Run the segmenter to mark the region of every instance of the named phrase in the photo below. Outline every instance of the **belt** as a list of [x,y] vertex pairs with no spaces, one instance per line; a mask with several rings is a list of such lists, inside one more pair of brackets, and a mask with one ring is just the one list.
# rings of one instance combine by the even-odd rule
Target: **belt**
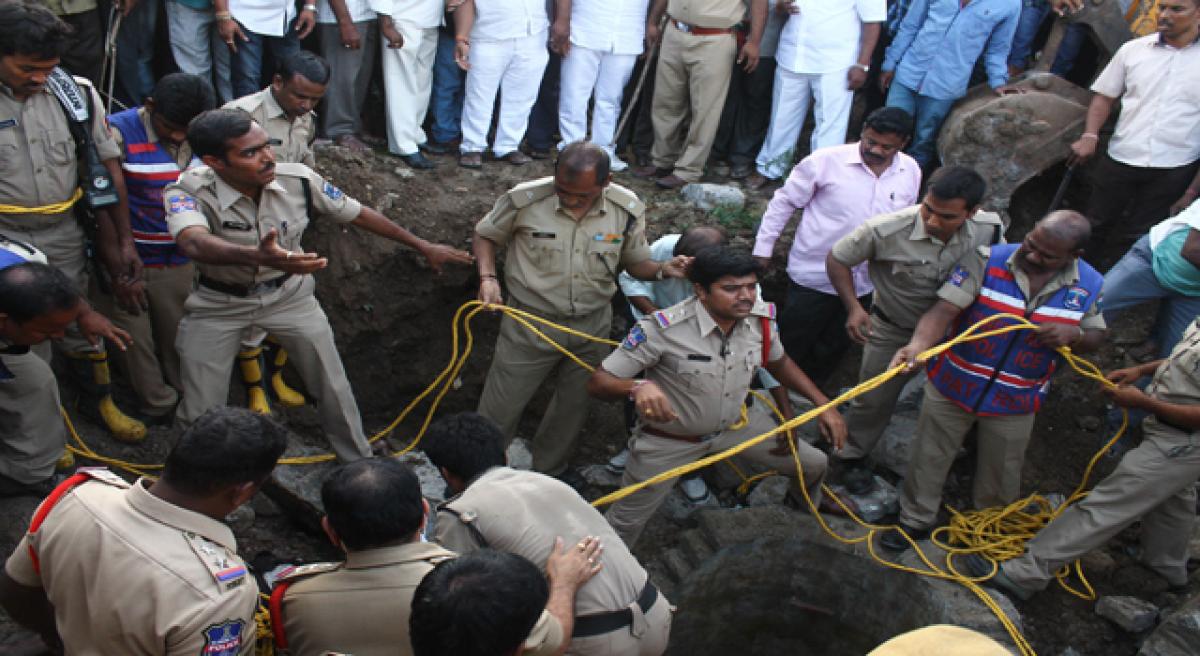
[[[572,636],[576,638],[588,637],[607,633],[633,625],[633,614],[631,608],[624,608],[616,611],[594,614],[575,618]],[[647,613],[656,601],[659,595],[657,590],[648,579],[636,602],[643,614]]]
[[734,32],[734,28],[710,28],[694,26],[682,21],[671,18],[671,21],[679,31],[699,36],[730,34]]
[[872,305],[871,312],[888,323],[898,328],[906,330],[914,330],[916,329],[903,326],[890,318],[888,316],[881,308],[876,305]]
[[692,443],[702,443],[708,435],[693,436],[689,435],[680,435],[664,431],[644,425],[641,425],[641,431],[647,434],[674,440]]
[[1166,419],[1161,414],[1155,414],[1156,421],[1161,424],[1189,434],[1197,432],[1197,429],[1184,426]]
[[288,274],[253,285],[241,285],[219,281],[201,274],[198,281],[201,286],[222,293],[243,298],[260,295],[274,290],[282,286],[293,274]]

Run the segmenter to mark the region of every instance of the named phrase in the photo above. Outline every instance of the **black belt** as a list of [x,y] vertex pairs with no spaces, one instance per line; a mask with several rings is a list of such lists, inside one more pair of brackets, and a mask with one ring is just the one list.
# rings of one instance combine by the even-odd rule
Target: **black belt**
[[898,328],[906,330],[915,330],[915,328],[907,328],[890,319],[884,311],[876,305],[873,305],[871,312],[888,323]]
[[1190,434],[1198,431],[1197,429],[1184,426],[1166,419],[1161,414],[1155,414],[1154,417],[1156,418],[1157,422],[1168,427],[1173,428],[1182,432]]
[[222,293],[243,298],[260,295],[274,290],[283,285],[293,274],[288,274],[253,285],[241,285],[214,280],[202,274],[199,277],[199,284],[204,287]]
[[[576,617],[572,636],[578,638],[605,634],[632,625],[633,621],[633,614],[631,608],[625,608],[615,611]],[[659,595],[657,590],[648,579],[636,602],[643,614],[647,613],[656,601]]]

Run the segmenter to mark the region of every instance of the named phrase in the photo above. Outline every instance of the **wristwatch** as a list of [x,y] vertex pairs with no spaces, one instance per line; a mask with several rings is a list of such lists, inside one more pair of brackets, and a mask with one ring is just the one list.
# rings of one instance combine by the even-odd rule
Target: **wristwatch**
[[865,73],[870,72],[870,66],[862,64],[856,63],[851,65],[853,68],[857,68],[861,70]]
[[639,379],[634,381],[634,383],[630,390],[628,394],[628,399],[631,401],[636,401],[635,396],[638,389],[647,382],[645,379]]
[[662,281],[664,278],[664,271],[666,263],[664,260],[664,262],[660,262],[659,266],[655,274],[655,281]]

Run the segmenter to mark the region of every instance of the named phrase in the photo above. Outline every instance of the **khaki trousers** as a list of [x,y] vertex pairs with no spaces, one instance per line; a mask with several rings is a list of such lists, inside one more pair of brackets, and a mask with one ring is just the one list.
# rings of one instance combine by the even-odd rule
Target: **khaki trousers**
[[[84,232],[72,214],[68,212],[60,220],[47,222],[37,221],[35,230],[0,220],[0,235],[35,246],[45,254],[50,265],[62,271],[73,282],[81,295],[88,294],[89,271],[84,248],[85,240]],[[64,339],[54,341],[54,348],[67,354],[103,352],[103,343],[99,349],[94,347],[80,334],[76,325],[71,324]],[[41,356],[48,359],[52,351],[48,341],[35,350]]]
[[1189,555],[1189,541],[1194,532],[1196,504],[1195,482],[1200,475],[1200,446],[1196,445],[1195,436],[1161,425],[1152,417],[1143,423],[1145,437],[1141,445],[1126,454],[1114,471],[1094,488],[1086,498],[1069,508],[1043,529],[1028,543],[1025,555],[1004,564],[1004,573],[1017,585],[1032,590],[1044,589],[1060,567],[1097,548],[1135,521],[1141,520],[1142,561],[1174,585],[1185,585],[1189,577],[1186,566]]
[[676,176],[689,182],[698,181],[701,177],[716,135],[736,55],[736,40],[732,34],[698,36],[682,32],[668,21],[659,56],[656,74],[651,117],[654,133],[654,144],[651,153],[655,167],[674,170]]
[[[651,435],[643,433],[639,424],[628,443],[630,453],[621,483],[625,487],[644,481],[658,474],[732,447],[775,428],[778,424],[763,405],[757,402],[749,409],[747,425],[739,430],[725,431],[704,442],[694,443]],[[636,543],[647,522],[669,494],[676,481],[672,480],[645,488],[614,503],[604,516],[630,548]],[[733,459],[734,464],[755,471],[775,470],[782,475],[792,477],[794,488],[796,468],[790,451],[783,455],[770,454],[777,444],[774,438],[768,439],[742,452]],[[826,454],[798,439],[797,446],[807,490],[814,504],[819,504],[827,466]]]
[[63,451],[66,441],[66,428],[59,413],[60,401],[56,379],[48,363],[30,351],[20,355],[0,355],[0,474],[21,483],[36,483],[47,479],[53,475],[56,462]]
[[[506,437],[506,447],[515,436],[518,423],[528,402],[548,377],[555,376],[554,392],[532,442],[533,470],[553,476],[560,475],[566,470],[570,456],[587,416],[589,400],[585,387],[591,373],[560,353],[551,345],[505,315],[502,319],[493,359],[485,383],[478,408],[479,413],[497,423]],[[549,337],[595,368],[611,352],[611,347],[534,324]],[[611,306],[607,306],[582,317],[544,317],[567,327],[595,336],[607,337],[611,326]],[[533,310],[514,302],[513,307],[528,311]]]
[[227,404],[231,370],[245,330],[251,327],[262,329],[276,337],[287,350],[308,391],[314,395],[322,426],[338,459],[347,462],[370,456],[370,447],[364,435],[360,415],[335,344],[329,321],[312,293],[315,285],[312,275],[294,276],[277,289],[262,295],[242,298],[199,287],[187,297],[176,340],[181,367],[183,395],[176,417],[181,427],[186,427],[211,408]]
[[973,504],[978,509],[1006,505],[1016,500],[1020,490],[1020,478],[1025,450],[1031,435],[1036,414],[980,417],[964,410],[941,394],[928,381],[924,387],[925,395],[916,430],[917,436],[900,496],[900,521],[909,526],[923,528],[931,526],[936,519],[942,496],[942,488],[949,470],[968,431],[977,423],[977,462],[973,488]]
[[[841,460],[862,458],[870,455],[890,422],[895,405],[904,387],[917,372],[899,375],[872,391],[852,399],[845,416],[848,433],[847,444],[837,456]],[[881,319],[876,313],[871,315],[871,333],[863,351],[858,381],[861,383],[885,372],[896,351],[906,345],[911,339],[912,331],[901,328]]]
[[122,309],[110,295],[92,294],[98,309],[112,320],[114,324],[130,333],[133,341],[126,351],[114,351],[112,357],[125,371],[141,405],[140,412],[153,416],[162,416],[172,411],[179,400],[178,390],[182,389],[179,358],[175,345],[178,327],[184,313],[184,304],[193,288],[195,270],[193,264],[187,263],[179,266],[142,269],[146,296],[149,309],[134,315]]
[[654,603],[644,614],[635,602],[629,607],[633,614],[633,620],[630,626],[599,635],[572,639],[565,653],[570,656],[659,656],[665,652],[668,644],[672,617],[671,606],[661,592]]

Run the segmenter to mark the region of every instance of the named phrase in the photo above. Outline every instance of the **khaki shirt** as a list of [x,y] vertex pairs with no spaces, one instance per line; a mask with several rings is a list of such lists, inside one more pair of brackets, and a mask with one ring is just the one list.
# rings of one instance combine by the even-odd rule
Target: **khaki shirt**
[[[74,656],[218,654],[224,656],[253,653],[256,631],[254,616],[259,588],[236,553],[236,542],[230,529],[221,522],[167,502],[149,493],[146,478],[130,486],[110,472],[102,471],[103,481],[87,481],[59,499],[36,534],[24,536],[5,565],[6,573],[21,585],[43,588],[55,610],[56,622],[66,653]],[[40,564],[40,574],[36,572],[28,549],[33,546]]]
[[678,416],[670,422],[640,421],[661,430],[682,435],[707,435],[726,429],[740,419],[741,409],[756,370],[762,363],[764,338],[761,318],[768,317],[771,333],[768,362],[777,362],[785,355],[774,320],[774,305],[760,301],[750,316],[735,323],[729,334],[725,335],[699,300],[693,297],[667,309],[656,312],[638,322],[618,348],[601,363],[604,370],[619,378],[631,378],[645,369],[645,378],[654,382],[662,389]]
[[[963,270],[945,282],[937,292],[938,297],[962,309],[966,309],[974,303],[980,292],[990,251],[990,247],[980,246],[970,256],[963,259]],[[1027,303],[1027,308],[1036,308],[1047,302],[1054,293],[1061,288],[1078,283],[1080,278],[1077,259],[1059,271],[1047,281],[1036,297],[1031,298],[1029,278],[1023,269],[1015,265],[1017,250],[1004,263],[1012,273]],[[1099,303],[1093,302],[1080,321],[1080,328],[1084,330],[1103,330],[1107,327],[1099,309]]]
[[742,0],[668,0],[667,12],[670,17],[697,27],[716,28],[729,28],[741,22],[746,14],[746,6]]
[[507,292],[519,303],[549,317],[578,317],[590,314],[607,306],[617,290],[616,276],[624,267],[650,259],[650,250],[645,235],[645,206],[631,190],[610,183],[591,210],[578,221],[559,204],[552,176],[517,185],[498,199],[493,208],[476,226],[476,233],[500,246],[508,246],[504,268]]
[[[1149,396],[1172,404],[1193,405],[1200,403],[1200,319],[1196,319],[1184,333],[1179,342],[1162,364],[1158,367],[1146,392]],[[1145,420],[1163,426],[1155,417],[1151,416]]]
[[577,591],[575,614],[581,616],[624,609],[636,600],[649,579],[648,575],[600,513],[566,485],[555,479],[539,473],[496,467],[479,476],[464,492],[439,506],[436,528],[438,542],[461,554],[470,553],[486,547],[522,556],[541,568],[545,566],[557,536],[562,538],[566,546],[574,545],[588,535],[598,537],[603,545],[602,570]]
[[[75,141],[61,105],[52,92],[46,89],[18,102],[8,87],[0,83],[0,204],[35,207],[67,201],[80,183]],[[105,120],[102,101],[86,78],[74,77],[75,81],[91,97],[91,131],[101,160],[118,158],[121,152],[110,132]],[[47,226],[73,216],[69,211],[51,215],[25,214],[0,214],[0,226],[23,231]]]
[[76,14],[95,9],[98,7],[96,0],[40,0],[41,4],[47,7],[50,11],[59,16],[70,15]]
[[[410,656],[409,619],[415,589],[427,573],[438,563],[457,555],[433,543],[414,542],[395,546],[349,552],[345,563],[323,563],[298,567],[281,575],[280,580],[289,582],[282,604],[287,653],[303,656],[333,652],[365,656]],[[524,653],[541,655],[556,652],[564,640],[562,626],[544,610],[526,642]]]
[[[167,186],[163,193],[164,205],[171,234],[176,240],[181,232],[193,226],[200,227],[225,240],[243,246],[256,247],[272,228],[277,230],[279,246],[287,250],[302,251],[301,240],[310,218],[326,217],[341,223],[355,221],[361,210],[361,205],[305,165],[281,163],[276,166],[276,179],[263,187],[258,203],[228,185],[209,167],[201,166],[183,172],[177,181]],[[215,265],[196,262],[200,274],[219,281],[239,285],[252,285],[283,276],[284,272],[272,268],[244,265]],[[316,217],[308,217],[302,180],[308,180]]]
[[316,167],[312,144],[316,136],[315,113],[311,112],[294,120],[286,113],[273,96],[270,86],[260,91],[228,102],[223,108],[245,110],[267,132],[270,139],[279,141],[279,144],[271,143],[278,162],[302,163],[310,167]]
[[997,214],[980,211],[962,225],[949,241],[945,242],[927,233],[920,217],[920,206],[916,205],[893,213],[873,217],[836,243],[832,250],[833,259],[850,268],[867,260],[869,276],[875,289],[872,302],[877,314],[893,325],[908,330],[914,329],[921,317],[937,301],[937,292],[954,268],[979,246],[1003,242],[1003,224]]
[[[189,143],[185,141],[181,144],[176,145],[163,141],[162,146],[172,157],[176,165],[182,170],[186,169],[192,164],[193,154]],[[153,126],[151,118],[144,107],[138,107],[137,112],[147,136],[147,141],[151,143],[158,143],[160,140]],[[125,144],[123,135],[118,127],[112,126],[111,133],[118,147],[121,151],[120,159],[125,160]]]

